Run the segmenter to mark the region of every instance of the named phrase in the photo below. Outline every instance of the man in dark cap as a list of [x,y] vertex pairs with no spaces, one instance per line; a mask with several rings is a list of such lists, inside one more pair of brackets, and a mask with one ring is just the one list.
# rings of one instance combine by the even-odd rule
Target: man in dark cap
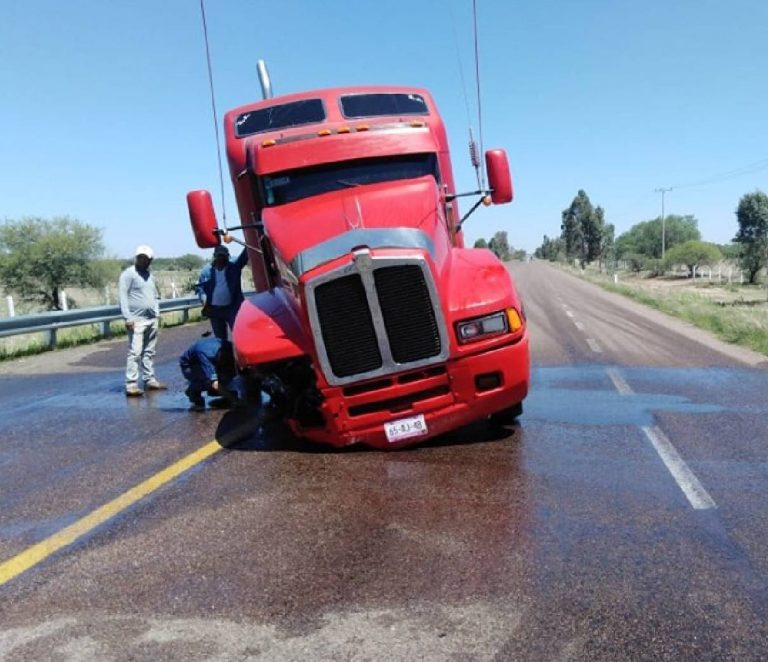
[[244,299],[241,284],[241,277],[242,271],[248,260],[247,248],[243,250],[236,260],[231,260],[227,246],[219,245],[214,250],[212,263],[202,268],[195,290],[203,305],[203,315],[210,319],[212,331],[216,337],[222,340],[228,340],[228,330],[232,330],[238,310]]

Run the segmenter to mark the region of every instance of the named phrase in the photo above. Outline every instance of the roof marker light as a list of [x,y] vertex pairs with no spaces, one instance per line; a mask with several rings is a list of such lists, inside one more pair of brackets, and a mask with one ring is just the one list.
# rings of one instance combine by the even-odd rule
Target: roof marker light
[[339,134],[343,134],[350,133],[351,131],[350,127],[345,126],[337,128],[337,133]]
[[363,124],[355,126],[357,132],[358,131],[365,131],[369,130],[369,125]]
[[331,135],[331,131],[328,129],[322,129],[318,131],[317,135],[321,137]]
[[414,128],[421,128],[425,126],[426,126],[425,122],[418,120],[414,120],[410,122],[410,126]]

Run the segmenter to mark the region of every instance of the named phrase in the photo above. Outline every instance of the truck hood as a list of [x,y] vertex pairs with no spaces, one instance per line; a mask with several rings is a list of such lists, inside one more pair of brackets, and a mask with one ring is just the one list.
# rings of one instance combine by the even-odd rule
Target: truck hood
[[345,254],[358,247],[381,248],[421,248],[435,254],[434,243],[438,234],[444,234],[446,226],[436,184],[432,177],[425,176],[414,180],[381,183],[349,188],[309,198],[289,204],[264,209],[262,214],[265,230],[279,258],[288,265],[296,277],[317,266]]

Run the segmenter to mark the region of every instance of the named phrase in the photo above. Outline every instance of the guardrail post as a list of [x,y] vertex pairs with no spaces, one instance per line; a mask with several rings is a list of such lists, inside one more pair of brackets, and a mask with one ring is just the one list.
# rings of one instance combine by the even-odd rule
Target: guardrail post
[[57,330],[56,328],[50,328],[47,332],[47,344],[50,349],[52,349],[56,346]]
[[109,320],[106,320],[101,323],[101,335],[105,338],[111,337],[111,326]]
[[182,313],[182,323],[187,323],[189,319],[189,310],[186,308],[181,311]]

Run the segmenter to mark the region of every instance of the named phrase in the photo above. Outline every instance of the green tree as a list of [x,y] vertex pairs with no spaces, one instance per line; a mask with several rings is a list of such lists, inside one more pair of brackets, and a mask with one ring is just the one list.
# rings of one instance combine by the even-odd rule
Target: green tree
[[703,266],[713,266],[722,260],[722,255],[718,247],[714,244],[697,240],[691,240],[674,246],[665,254],[664,267],[668,269],[677,264],[684,264],[687,268],[690,276],[693,276],[695,268]]
[[474,244],[474,248],[488,248],[488,244],[484,238],[480,238],[476,240]]
[[733,242],[733,243],[717,245],[722,254],[724,259],[729,260],[738,260],[741,258],[742,248],[740,244]]
[[559,237],[551,239],[546,235],[544,235],[542,245],[534,251],[534,256],[539,259],[543,259],[551,261],[565,260],[565,252],[563,239]]
[[592,210],[592,206],[587,195],[583,190],[579,190],[568,209],[563,210],[561,217],[561,237],[564,243],[565,253],[568,260],[578,259],[582,262],[584,250],[584,238],[581,219],[584,214]]
[[19,220],[6,219],[0,227],[0,281],[6,290],[17,295],[23,300],[37,302],[49,309],[60,309],[60,291],[66,286],[101,287],[104,283],[104,271],[96,262],[104,252],[101,230],[65,216],[49,219],[26,217]]
[[488,248],[494,252],[500,260],[508,260],[510,256],[510,247],[508,243],[507,232],[505,231],[497,231],[488,243]]
[[[655,219],[642,222],[635,225],[616,239],[616,250],[618,258],[622,258],[630,254],[637,254],[652,258],[661,258],[662,230],[661,217]],[[667,250],[675,245],[692,240],[702,240],[698,227],[698,222],[693,215],[666,215],[664,224],[665,246]]]
[[768,195],[759,190],[745,195],[740,199],[736,212],[739,229],[734,241],[741,244],[741,266],[748,274],[748,283],[754,283],[760,270],[768,261]]
[[199,271],[206,264],[206,260],[201,256],[193,254],[185,254],[179,257],[169,258],[156,258],[153,262],[153,267],[155,270],[170,271]]
[[594,208],[588,196],[583,190],[579,190],[568,209],[562,211],[561,236],[565,244],[565,248],[568,259],[578,259],[582,267],[591,262],[601,257],[603,237],[605,229],[604,210],[599,206]]
[[615,228],[613,224],[605,224],[603,228],[600,245],[599,262],[600,270],[602,271],[603,265],[608,264],[612,266],[609,268],[615,268]]

